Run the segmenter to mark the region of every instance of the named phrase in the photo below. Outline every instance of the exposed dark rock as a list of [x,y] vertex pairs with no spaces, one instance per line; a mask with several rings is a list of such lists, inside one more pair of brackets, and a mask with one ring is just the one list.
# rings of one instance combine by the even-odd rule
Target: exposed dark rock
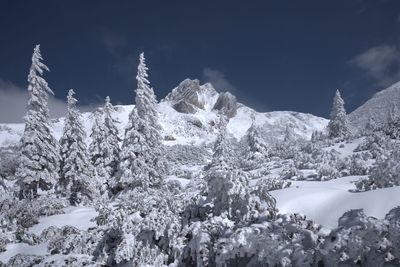
[[189,103],[184,100],[180,100],[180,101],[174,104],[173,107],[175,110],[181,113],[189,113],[193,114],[197,111],[196,110],[195,106]]
[[219,110],[228,117],[231,118],[235,116],[237,111],[237,101],[235,96],[228,92],[223,92],[225,93],[220,93],[220,94],[216,103],[213,108],[215,110]]
[[201,86],[198,80],[186,79],[180,83],[171,93],[166,96],[165,100],[172,102],[173,108],[179,112],[184,113],[195,113],[197,109],[205,109],[205,103],[206,99],[204,97],[205,94],[210,95],[217,94],[217,92],[212,88],[205,86]]

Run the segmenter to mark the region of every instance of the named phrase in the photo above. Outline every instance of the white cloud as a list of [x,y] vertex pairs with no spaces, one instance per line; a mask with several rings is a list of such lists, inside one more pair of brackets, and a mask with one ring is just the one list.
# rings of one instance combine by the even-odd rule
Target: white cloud
[[389,45],[382,45],[380,46],[376,46],[369,49],[354,58],[350,62],[354,65],[365,71],[368,75],[378,82],[378,84],[382,86],[386,86],[391,84],[400,80],[400,50],[397,46]]
[[[27,89],[19,86],[11,82],[4,80],[0,78],[0,123],[14,123],[23,122],[23,118],[26,112],[26,106],[28,101],[29,95]],[[52,118],[56,118],[64,116],[66,112],[66,101],[61,100],[54,97],[55,96],[50,96],[49,101],[49,106],[50,114]],[[94,109],[96,105],[89,105],[85,106],[79,106],[81,111],[89,111]]]
[[206,81],[211,83],[214,87],[216,89],[220,91],[227,91],[234,92],[236,91],[236,87],[228,80],[223,72],[216,70],[208,68],[204,68],[203,71],[203,75]]

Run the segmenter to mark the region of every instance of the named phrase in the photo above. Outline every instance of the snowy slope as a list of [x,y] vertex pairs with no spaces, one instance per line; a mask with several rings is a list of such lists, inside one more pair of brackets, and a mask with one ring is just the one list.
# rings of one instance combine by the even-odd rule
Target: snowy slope
[[354,189],[353,182],[358,180],[361,176],[349,176],[324,182],[318,181],[293,181],[291,187],[284,189],[270,192],[276,199],[278,208],[280,213],[300,213],[306,215],[307,217],[324,226],[332,228],[337,227],[339,217],[345,212],[354,209],[363,209],[367,215],[382,219],[388,211],[397,206],[400,206],[400,188],[399,186],[358,193],[349,192],[349,189]]
[[[179,144],[190,144],[199,145],[203,143],[209,143],[214,141],[218,132],[217,124],[221,113],[213,108],[219,96],[211,84],[198,85],[197,91],[193,92],[193,89],[186,83],[192,83],[196,84],[196,80],[185,80],[186,85],[183,89],[191,91],[189,92],[182,91],[177,92],[180,87],[175,88],[167,97],[160,102],[158,106],[160,114],[161,124],[163,128],[163,135],[176,140],[171,140],[164,142],[168,145]],[[309,139],[313,131],[317,130],[321,131],[326,127],[328,120],[308,114],[284,111],[278,111],[263,113],[259,113],[252,109],[241,104],[238,104],[236,115],[230,119],[228,126],[228,131],[232,133],[238,139],[245,135],[246,132],[253,122],[259,126],[262,130],[266,140],[270,140],[272,136],[279,138],[283,137],[284,131],[289,125],[299,137]],[[24,129],[23,124],[0,124],[0,147],[3,147],[17,144]],[[125,105],[123,106],[116,106],[115,118],[119,121],[119,126],[121,137],[127,124],[130,112],[134,105]],[[194,113],[186,113],[178,112],[174,107],[177,101],[190,96],[188,102],[196,104]],[[52,129],[55,137],[59,139],[62,135],[64,119],[60,119],[54,120]],[[91,113],[84,113],[83,117],[85,129],[89,134],[93,121],[93,117]]]
[[391,86],[377,93],[370,99],[361,106],[349,114],[349,119],[353,126],[357,128],[357,129],[361,129],[371,120],[378,125],[388,121],[389,116],[390,112],[394,112],[398,117],[400,114],[400,81]]

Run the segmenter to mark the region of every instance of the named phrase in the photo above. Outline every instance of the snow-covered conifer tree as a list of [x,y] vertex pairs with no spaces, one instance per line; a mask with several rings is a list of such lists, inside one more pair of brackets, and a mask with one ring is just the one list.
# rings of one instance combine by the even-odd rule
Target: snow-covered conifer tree
[[158,186],[163,183],[163,174],[165,166],[164,157],[162,151],[163,148],[161,134],[160,135],[161,127],[159,123],[156,98],[148,80],[147,68],[145,62],[144,54],[140,53],[140,61],[136,78],[137,82],[136,96],[135,100],[136,104],[129,117],[128,125],[125,131],[125,135],[122,146],[121,155],[120,173],[118,178],[118,187],[121,189],[128,187],[142,186],[146,187],[151,186]]
[[108,175],[111,177],[116,173],[118,167],[120,156],[120,150],[119,141],[120,143],[119,132],[117,126],[116,127],[117,120],[113,118],[114,108],[111,102],[110,97],[106,96],[105,103],[103,110],[104,116],[104,127],[105,131],[104,148],[104,166]]
[[223,214],[227,215],[229,219],[236,221],[247,220],[251,220],[250,216],[254,215],[253,209],[254,209],[251,191],[248,184],[248,179],[245,173],[241,172],[235,165],[230,154],[231,150],[226,129],[226,124],[223,120],[220,127],[220,133],[216,142],[212,161],[206,169],[205,179],[207,183],[207,200],[213,203],[213,213],[215,216],[219,216]]
[[267,145],[263,139],[260,135],[259,130],[253,123],[249,129],[248,128],[246,137],[247,135],[248,152],[247,159],[250,160],[254,160],[263,159],[267,158],[269,153],[269,149]]
[[103,118],[103,111],[98,110],[94,112],[94,122],[92,127],[90,136],[91,138],[91,142],[89,145],[89,151],[90,159],[92,163],[95,168],[97,173],[101,177],[106,177],[105,165],[104,160],[105,162],[105,149],[104,144],[106,137],[106,135]]
[[113,176],[116,172],[119,160],[119,152],[120,154],[118,130],[116,126],[117,121],[112,116],[114,109],[110,101],[110,99],[107,95],[104,107],[100,110],[96,111],[94,115],[94,123],[92,129],[91,135],[92,140],[89,146],[89,151],[92,163],[97,170],[97,174],[107,179]]
[[328,125],[328,130],[330,139],[331,138],[341,138],[346,137],[349,133],[349,123],[347,117],[346,111],[344,107],[344,101],[341,97],[339,90],[337,90],[334,98],[331,112],[330,117],[330,121]]
[[63,135],[60,140],[61,150],[61,164],[59,190],[64,194],[69,196],[70,202],[74,205],[79,203],[83,200],[91,200],[94,189],[94,182],[91,180],[94,179],[94,172],[91,164],[89,158],[85,141],[86,134],[82,125],[80,112],[76,107],[77,100],[74,97],[75,92],[71,89],[68,94],[68,110],[66,115]]
[[52,135],[50,129],[50,117],[48,107],[48,94],[54,94],[42,76],[44,71],[49,71],[48,67],[42,62],[43,59],[40,52],[40,45],[36,45],[32,57],[32,63],[28,77],[28,89],[30,97],[27,107],[27,113],[25,117],[25,129],[20,142],[20,160],[16,175],[19,178],[20,188],[19,198],[30,198],[36,196],[38,189],[44,190],[48,190],[52,189],[58,179],[59,153],[58,143]]

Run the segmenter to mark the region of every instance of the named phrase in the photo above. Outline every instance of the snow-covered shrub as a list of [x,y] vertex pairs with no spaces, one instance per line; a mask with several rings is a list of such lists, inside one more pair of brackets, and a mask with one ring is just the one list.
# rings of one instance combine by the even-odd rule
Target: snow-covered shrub
[[396,145],[391,152],[387,152],[380,156],[373,167],[369,176],[367,179],[362,179],[356,183],[356,187],[358,191],[362,191],[373,190],[378,188],[382,188],[395,186],[400,185],[400,145]]
[[264,178],[257,181],[257,187],[264,186],[266,191],[270,191],[277,190],[289,187],[291,184],[291,182],[277,178]]
[[88,255],[77,254],[65,255],[61,255],[57,254],[57,255],[48,256],[43,259],[39,266],[47,267],[56,266],[63,266],[74,267],[91,266],[95,267],[100,266],[100,265],[92,260],[92,256]]
[[319,180],[324,181],[338,178],[340,176],[339,172],[336,167],[333,166],[329,164],[322,164],[317,168],[318,176]]
[[68,205],[67,201],[49,196],[41,196],[37,198],[30,200],[16,200],[6,199],[0,202],[0,219],[2,228],[6,228],[10,229],[11,226],[17,227],[28,228],[32,226],[38,222],[38,216],[48,216],[56,214],[60,214],[64,212],[63,209]]
[[207,146],[200,146],[178,145],[175,145],[167,147],[169,148],[165,150],[166,163],[167,161],[169,166],[168,170],[170,175],[175,175],[178,177],[188,178],[192,178],[193,169],[187,170],[183,169],[183,167],[188,166],[204,166],[207,162],[208,157],[209,159],[210,154],[209,150]]
[[6,148],[0,148],[0,179],[4,179],[11,180],[15,178],[14,176],[17,168],[18,166],[18,157],[17,148],[13,147],[10,147]]
[[212,217],[204,221],[198,221],[188,225],[182,231],[182,236],[184,236],[186,240],[186,245],[183,249],[180,261],[183,264],[187,266],[209,266],[215,265],[215,258],[217,250],[217,243],[219,238],[224,235],[224,233],[233,227],[234,223],[224,216],[218,216]]
[[[116,208],[110,208],[102,207],[97,218],[103,236],[99,242],[97,252],[95,252],[95,259],[108,265],[121,264],[129,262],[148,262],[160,260],[159,255],[168,255],[173,259],[174,256],[172,252],[173,245],[180,230],[180,217],[181,205],[177,200],[176,196],[171,194],[165,186],[157,189],[150,189],[136,188],[126,192],[118,198],[118,204]],[[167,257],[162,259],[167,261]]]
[[36,266],[43,262],[44,257],[42,256],[32,255],[28,255],[19,253],[19,254],[16,255],[9,259],[6,266],[13,267],[27,267]]
[[350,156],[350,163],[349,169],[350,175],[367,175],[369,172],[370,167],[367,161],[368,161],[368,157],[364,157],[365,154],[354,154]]
[[72,254],[83,254],[92,255],[96,247],[96,236],[80,230],[75,227],[71,226],[64,226],[51,237],[50,236],[49,241],[47,247],[48,251],[52,254],[65,254],[63,255]]
[[389,229],[389,225],[396,225],[392,220],[399,221],[398,208],[390,211],[386,218],[389,220],[379,220],[375,218],[366,216],[362,210],[352,210],[345,213],[339,220],[339,226],[330,233],[326,238],[316,260],[320,266],[336,266],[340,265],[347,266],[397,266],[400,264],[399,257],[400,250],[396,243],[398,244],[398,225]]
[[301,180],[302,178],[301,174],[295,165],[292,161],[290,161],[286,163],[285,166],[280,173],[279,176],[280,179],[285,180],[291,179],[296,180]]
[[233,231],[227,232],[225,236],[221,237],[218,242],[217,248],[216,259],[217,266],[311,266],[314,262],[314,258],[315,250],[320,242],[318,234],[319,226],[314,224],[310,221],[305,220],[304,216],[296,215],[279,215],[275,221],[270,222],[266,222],[240,227]]

